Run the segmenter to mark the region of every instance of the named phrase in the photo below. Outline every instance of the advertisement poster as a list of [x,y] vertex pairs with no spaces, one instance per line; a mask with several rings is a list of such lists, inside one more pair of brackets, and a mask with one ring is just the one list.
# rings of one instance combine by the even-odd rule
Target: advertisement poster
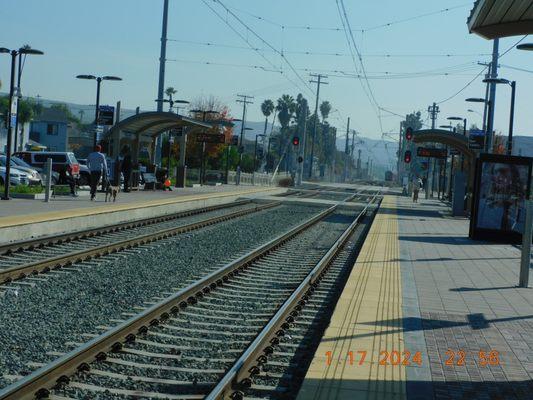
[[529,197],[532,158],[482,154],[480,158],[476,170],[476,181],[475,200],[473,205],[471,234],[476,238],[512,243],[520,240],[524,228],[525,218],[525,202]]

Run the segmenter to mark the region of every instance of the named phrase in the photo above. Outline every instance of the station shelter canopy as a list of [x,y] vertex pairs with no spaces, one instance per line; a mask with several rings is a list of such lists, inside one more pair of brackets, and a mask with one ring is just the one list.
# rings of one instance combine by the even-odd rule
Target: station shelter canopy
[[141,148],[152,148],[156,137],[164,132],[179,128],[188,128],[187,133],[194,133],[195,129],[202,130],[208,128],[212,128],[212,124],[183,116],[170,112],[145,112],[136,114],[121,121],[114,125],[106,134],[104,139],[109,145],[109,155],[113,157],[117,156],[124,145],[129,146],[133,152],[133,158],[136,159]]
[[494,39],[504,37],[530,34],[533,33],[533,1],[529,0],[477,0],[474,5],[467,22],[470,33],[475,33],[487,39]]

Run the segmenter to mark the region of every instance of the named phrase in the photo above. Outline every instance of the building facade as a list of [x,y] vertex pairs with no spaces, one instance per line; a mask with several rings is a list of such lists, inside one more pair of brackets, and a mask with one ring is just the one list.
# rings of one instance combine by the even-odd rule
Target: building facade
[[35,120],[30,123],[30,128],[29,139],[30,139],[43,145],[50,151],[67,151],[68,147],[68,122],[66,117],[63,112],[49,108],[44,108],[39,116]]

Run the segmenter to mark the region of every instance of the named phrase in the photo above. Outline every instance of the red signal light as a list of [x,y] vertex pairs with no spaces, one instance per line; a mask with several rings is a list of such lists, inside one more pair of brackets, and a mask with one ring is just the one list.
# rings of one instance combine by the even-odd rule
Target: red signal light
[[295,136],[294,138],[293,136],[292,143],[294,146],[298,146],[300,142],[300,140],[298,136]]
[[404,162],[407,163],[407,164],[411,162],[412,157],[411,154],[411,150],[410,152],[409,150],[405,152],[404,157]]
[[410,127],[409,126],[406,130],[405,137],[407,141],[411,141],[413,137],[413,129]]

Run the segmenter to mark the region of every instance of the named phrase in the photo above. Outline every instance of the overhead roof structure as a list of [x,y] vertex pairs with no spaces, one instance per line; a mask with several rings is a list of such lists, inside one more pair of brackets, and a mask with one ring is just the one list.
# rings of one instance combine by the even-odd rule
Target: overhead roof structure
[[533,33],[533,0],[476,0],[467,22],[470,33],[475,33],[487,39],[496,39],[496,38],[529,34]]
[[420,130],[413,132],[413,143],[422,143],[426,142],[441,143],[455,148],[467,156],[471,158],[475,157],[475,152],[468,147],[468,138],[462,134],[451,132],[447,130],[435,129],[429,129],[425,130]]
[[212,128],[212,124],[183,116],[170,112],[145,112],[143,113],[136,114],[123,120],[116,124],[108,131],[106,136],[111,136],[120,131],[128,132],[136,134],[140,134],[140,133],[154,137],[159,135],[164,132],[174,128],[185,127]]

